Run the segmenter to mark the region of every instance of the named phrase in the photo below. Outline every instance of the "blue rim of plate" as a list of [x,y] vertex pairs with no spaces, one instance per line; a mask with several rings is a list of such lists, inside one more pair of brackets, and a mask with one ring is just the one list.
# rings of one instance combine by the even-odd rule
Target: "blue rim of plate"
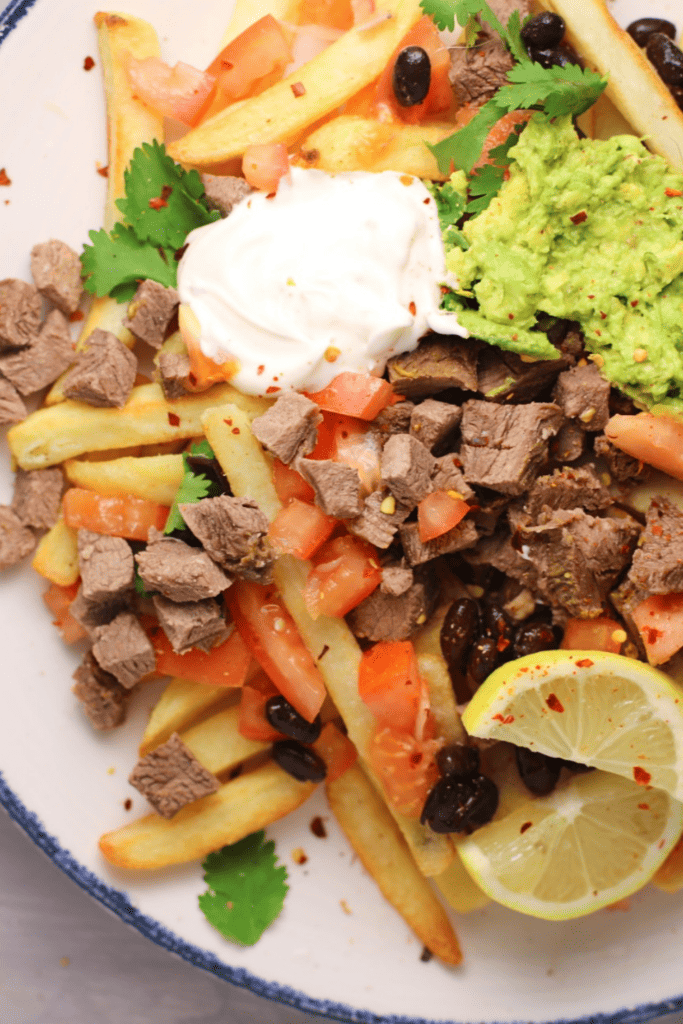
[[[304,993],[277,983],[270,983],[242,968],[231,967],[206,950],[188,943],[154,919],[142,913],[130,903],[126,894],[110,886],[80,863],[45,830],[36,814],[30,811],[7,784],[0,771],[0,803],[12,818],[55,865],[100,903],[153,942],[212,974],[239,987],[247,989],[260,997],[294,1007],[298,1010],[356,1024],[436,1024],[427,1019],[392,1015],[379,1015],[370,1011],[355,1009],[344,1004],[311,998]],[[651,1003],[609,1014],[597,1014],[575,1019],[555,1019],[544,1024],[644,1024],[661,1016],[683,1010],[683,996],[658,1003]],[[37,0],[12,0],[0,13],[0,45],[35,4]],[[522,1024],[522,1022],[505,1022],[505,1024]]]

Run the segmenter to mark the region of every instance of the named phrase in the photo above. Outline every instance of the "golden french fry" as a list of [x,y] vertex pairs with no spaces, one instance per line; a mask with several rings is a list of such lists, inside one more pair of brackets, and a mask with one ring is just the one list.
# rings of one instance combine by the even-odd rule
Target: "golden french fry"
[[156,869],[201,858],[224,845],[232,844],[284,817],[300,806],[315,789],[315,784],[299,782],[271,761],[253,771],[227,782],[215,793],[202,798],[183,808],[170,820],[152,814],[101,836],[99,844],[102,855],[114,866],[131,869]]
[[673,894],[683,889],[683,835],[678,841],[652,879],[652,883],[659,889],[665,892]]
[[229,107],[169,146],[169,151],[173,158],[186,165],[209,167],[241,156],[249,145],[280,141],[290,143],[308,127],[335,109],[379,75],[402,38],[423,13],[418,0],[378,0],[377,17],[386,14],[387,18],[370,27],[351,28],[319,55],[289,76],[257,96]]
[[442,623],[449,605],[445,605],[433,614],[429,621],[417,634],[413,639],[420,675],[425,681],[429,689],[431,710],[436,720],[438,735],[443,736],[447,743],[465,742],[467,737],[458,710],[450,674],[441,650],[440,636]]
[[67,460],[64,464],[64,471],[68,480],[76,486],[96,491],[106,496],[122,496],[131,495],[170,506],[182,481],[184,472],[182,454],[137,457],[127,456],[105,461]]
[[591,107],[577,118],[577,124],[589,138],[604,140],[616,135],[629,134],[633,135],[638,134],[605,93],[604,92]]
[[492,900],[479,887],[466,870],[457,852],[456,845],[456,856],[444,873],[434,878],[434,882],[450,906],[458,913],[467,913],[480,909],[489,904]]
[[52,582],[61,586],[69,586],[76,582],[80,575],[77,545],[77,532],[67,525],[61,515],[54,525],[39,541],[31,566],[40,574]]
[[202,417],[202,424],[206,437],[229,480],[234,494],[241,496],[247,495],[257,501],[261,509],[268,519],[272,520],[281,506],[273,482],[271,466],[260,445],[250,430],[250,419],[245,412],[234,404],[226,404],[208,410]]
[[172,733],[186,729],[205,713],[229,697],[224,688],[174,677],[169,683],[152,711],[139,748],[139,752],[141,757],[169,739]]
[[392,904],[428,949],[448,964],[457,965],[462,961],[462,955],[457,938],[445,912],[426,879],[420,872],[396,824],[384,803],[360,768],[354,766],[333,782],[326,784],[326,792],[332,811],[364,866],[375,880],[386,899]]
[[238,730],[239,706],[235,705],[216,713],[209,718],[181,733],[181,738],[195,756],[208,770],[217,775],[230,770],[249,758],[270,748],[272,744],[267,742],[252,740],[241,735]]

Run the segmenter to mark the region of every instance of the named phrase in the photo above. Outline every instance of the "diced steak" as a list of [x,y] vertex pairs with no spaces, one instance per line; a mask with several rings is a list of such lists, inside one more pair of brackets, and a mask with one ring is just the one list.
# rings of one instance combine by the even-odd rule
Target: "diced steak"
[[421,341],[416,350],[390,358],[387,364],[388,379],[394,386],[396,392],[412,399],[431,396],[436,393],[452,387],[472,391],[477,391],[477,345],[470,339],[432,335]]
[[402,561],[399,562],[388,563],[382,566],[382,577],[380,585],[380,589],[382,593],[395,597],[399,596],[407,592],[413,584],[414,580],[414,571]]
[[409,432],[410,428],[411,417],[414,407],[412,402],[405,400],[386,407],[378,414],[372,422],[372,427],[379,434],[380,443],[384,443],[392,434]]
[[203,600],[178,603],[160,595],[154,595],[153,602],[159,621],[175,653],[182,654],[194,647],[198,647],[207,652],[214,646],[227,638],[228,632],[224,616],[218,603],[212,597]]
[[498,532],[493,536],[488,536],[481,538],[474,548],[463,552],[463,557],[470,565],[487,565],[499,570],[512,579],[517,580],[525,586],[535,589],[537,574],[532,561],[524,556],[513,544],[510,534]]
[[171,400],[180,398],[187,395],[191,369],[189,357],[186,353],[163,352],[159,354],[158,365],[159,379],[166,398]]
[[164,286],[154,280],[148,279],[141,283],[128,307],[128,316],[122,323],[140,340],[155,348],[159,348],[163,343],[170,324],[177,310],[179,303],[179,296],[176,289]]
[[409,434],[395,434],[389,438],[383,449],[380,467],[382,483],[389,489],[399,503],[404,506],[415,507],[432,489],[432,474],[435,468],[435,460],[428,449],[420,440]]
[[15,476],[14,491],[11,507],[20,520],[26,525],[38,529],[50,529],[58,519],[64,482],[61,470],[57,468],[52,468],[41,470],[25,471],[19,468]]
[[343,463],[328,459],[324,460],[297,458],[295,468],[312,487],[315,493],[315,501],[325,514],[339,518],[350,519],[360,515],[363,505],[361,494],[361,481],[359,471],[355,468]]
[[577,420],[586,431],[603,431],[609,419],[609,406],[610,384],[600,373],[596,365],[591,362],[584,365],[577,365],[560,374],[552,396],[563,410],[567,419]]
[[318,406],[305,396],[296,392],[284,392],[264,414],[254,419],[251,425],[252,432],[265,448],[288,466],[296,456],[305,456],[314,449],[317,439],[317,427],[323,420]]
[[47,316],[39,332],[30,338],[27,346],[19,350],[0,352],[0,371],[22,395],[29,395],[51,384],[71,365],[74,355],[74,349],[68,322],[60,310],[54,309]]
[[78,255],[63,241],[52,239],[47,242],[35,245],[31,252],[31,271],[35,285],[39,292],[67,316],[75,312],[78,307],[83,291],[81,276],[81,265]]
[[204,550],[187,544],[181,540],[154,532],[146,548],[138,553],[135,558],[140,576],[148,591],[157,591],[170,600],[176,602],[192,602],[214,597],[229,587],[232,581]]
[[0,376],[0,426],[10,425],[21,421],[27,414],[27,409],[20,395],[13,385],[7,380]]
[[613,499],[591,465],[573,469],[566,467],[561,470],[556,470],[552,475],[538,477],[528,492],[524,510],[535,520],[545,506],[550,509],[561,509],[582,508],[589,511],[604,510],[612,504]]
[[503,86],[507,84],[507,74],[513,67],[512,58],[500,41],[485,37],[484,41],[468,48],[464,45],[450,48],[451,67],[449,73],[449,78],[459,106],[466,104],[481,106],[488,100]]
[[351,533],[381,549],[385,549],[390,546],[401,523],[410,515],[411,507],[401,505],[387,490],[375,490],[365,499],[360,515],[347,521],[346,526]]
[[[490,0],[489,6],[503,25],[507,26],[509,19],[514,12],[518,12],[520,16],[520,21],[523,25],[525,19],[532,12],[531,0]],[[486,29],[488,32],[488,25]]]
[[410,421],[410,432],[430,451],[440,442],[447,438],[459,424],[462,414],[461,407],[456,405],[428,398],[416,405],[413,410]]
[[0,282],[0,350],[21,347],[29,344],[39,329],[42,311],[42,299],[36,288],[31,285],[17,279],[5,279]]
[[82,711],[95,729],[102,731],[111,729],[121,724],[125,719],[129,692],[111,675],[103,670],[96,661],[91,652],[86,652],[82,663],[74,674],[75,684],[71,690],[82,704]]
[[603,434],[596,436],[594,443],[594,450],[596,455],[601,456],[605,459],[611,475],[615,480],[621,483],[626,483],[641,479],[649,473],[649,467],[637,459],[618,448]]
[[134,592],[130,591],[123,592],[107,602],[88,600],[83,595],[82,583],[75,597],[69,606],[69,613],[83,628],[93,642],[97,639],[99,628],[108,624],[119,614],[123,611],[132,611]]
[[452,453],[436,458],[431,480],[433,490],[455,491],[462,499],[468,501],[474,497],[475,493],[465,479],[461,469],[458,456]]
[[683,512],[667,498],[660,496],[652,500],[647,513],[645,528],[642,533],[640,545],[634,553],[628,579],[637,589],[643,597],[653,594],[664,594],[683,591]]
[[516,404],[533,401],[553,384],[561,370],[567,367],[569,361],[565,358],[527,362],[515,353],[503,351],[491,345],[484,345],[480,351],[478,365],[478,389],[486,399],[507,404]]
[[134,586],[134,563],[132,548],[125,539],[98,534],[81,528],[78,532],[78,550],[82,594],[85,602],[113,606],[118,602],[127,600]]
[[478,400],[470,400],[463,405],[461,459],[465,478],[472,484],[478,484],[506,494],[519,495],[527,489],[539,468],[548,459],[548,440],[557,433],[563,421],[563,414],[558,406],[548,403],[531,403],[523,405],[505,406]]
[[119,613],[111,622],[98,628],[95,633],[97,639],[91,650],[99,665],[106,671],[112,674],[125,687],[129,689],[154,670],[156,663],[156,656],[147,636],[135,615],[127,611]]
[[33,551],[36,545],[36,538],[31,529],[27,527],[9,506],[0,505],[0,571],[16,564]]
[[421,578],[412,583],[406,591],[396,596],[383,592],[379,587],[351,611],[346,620],[355,636],[375,642],[406,640],[426,622],[434,608],[438,594],[438,587],[430,583],[425,572]]
[[201,179],[205,189],[205,197],[210,208],[217,209],[224,218],[231,213],[233,206],[239,202],[253,191],[252,187],[242,178],[235,176],[201,173]]
[[576,421],[567,420],[561,427],[556,436],[550,444],[550,455],[559,462],[566,463],[577,461],[583,454],[586,446],[586,433]]
[[173,733],[168,741],[138,761],[128,780],[152,805],[156,812],[164,818],[170,819],[183,807],[206,795],[216,792],[220,785],[218,779],[202,765],[182,741],[177,733]]
[[74,365],[64,380],[63,389],[65,397],[99,407],[124,407],[134,384],[137,371],[137,358],[113,333],[97,328],[88,338],[87,347],[78,353]]
[[178,507],[186,524],[204,547],[213,560],[228,572],[240,577],[258,582],[268,582],[271,574],[273,556],[267,537],[269,522],[253,499],[221,495],[190,504],[182,504]]
[[474,546],[478,538],[478,532],[474,523],[468,516],[449,531],[434,539],[427,542],[422,542],[419,537],[418,524],[414,522],[405,523],[398,529],[406,560],[410,566],[415,566],[431,560],[441,555],[458,551]]

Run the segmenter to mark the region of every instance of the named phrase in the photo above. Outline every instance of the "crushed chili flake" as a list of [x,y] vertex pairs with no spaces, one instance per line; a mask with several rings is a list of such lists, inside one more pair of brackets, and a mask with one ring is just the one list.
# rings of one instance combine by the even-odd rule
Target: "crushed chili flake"
[[416,314],[416,306],[415,302],[411,301],[409,304],[409,311],[414,317]]
[[545,703],[551,710],[560,713],[564,712],[564,707],[560,701],[554,693],[551,693],[546,699]]
[[127,798],[124,802],[124,809],[128,811],[132,809],[133,803],[131,799]]
[[647,634],[647,642],[649,645],[653,645],[664,635],[662,631],[657,629],[653,627],[647,627],[645,631]]
[[587,217],[586,211],[582,211],[569,218],[573,224],[577,225],[582,223],[586,221]]
[[157,210],[169,206],[167,201],[173,190],[170,186],[164,185],[160,196],[150,199],[148,204],[150,208]]
[[86,56],[83,63],[83,70],[88,71],[95,67],[95,63],[94,59],[90,56]]
[[228,426],[232,426],[233,424],[233,420],[229,418],[225,418],[223,422]]
[[531,827],[533,823],[530,821],[526,821],[528,822],[523,823],[520,828],[520,834],[522,834]]
[[264,364],[260,364],[257,368],[257,375],[262,375],[265,370],[265,366]]
[[240,433],[240,428],[236,427],[234,427],[231,432],[234,435],[239,435]]
[[11,180],[8,176],[5,168],[0,168],[0,186],[8,186],[12,184]]
[[306,89],[303,83],[299,82],[291,84],[291,89],[294,96],[297,98],[304,96],[306,93]]
[[636,765],[633,769],[633,777],[637,784],[642,785],[648,785],[651,780],[651,774],[641,767]]
[[84,314],[82,310],[78,309],[74,311],[69,315],[69,321],[73,323],[78,322],[84,319]]
[[303,849],[299,847],[294,849],[291,855],[293,860],[296,864],[301,865],[305,864],[309,860]]
[[174,252],[174,258],[176,261],[180,261],[188,247],[188,244],[185,244]]
[[634,308],[638,306],[639,300],[634,300],[629,304]]
[[607,314],[601,311],[600,312],[600,316],[602,320],[607,319]]
[[176,414],[172,412],[168,412],[168,420],[170,425],[175,427],[180,425],[180,417]]
[[651,530],[652,534],[656,536],[662,536],[663,532],[663,529],[661,525],[656,523],[652,525]]
[[434,954],[432,952],[427,946],[424,946],[420,956],[420,962],[428,962],[432,959]]
[[648,810],[650,809],[650,805],[646,803],[640,803],[639,805],[638,803],[638,808],[644,810]]
[[683,191],[681,190],[670,188],[666,188],[665,192],[666,196],[671,197],[678,197],[683,196]]
[[584,668],[588,668],[593,666],[594,662],[589,658],[585,658],[577,661],[576,663],[577,667]]
[[269,386],[266,390],[266,394],[271,394],[279,392],[281,388],[277,386]]
[[501,722],[501,724],[506,725],[514,723],[514,716],[510,715],[504,717],[499,713],[493,716],[493,720]]
[[96,169],[98,174],[104,178],[108,178],[109,174],[109,164],[104,166],[97,166]]
[[510,313],[509,312],[508,317],[510,320],[514,320],[514,314]]
[[319,838],[327,838],[327,833],[323,819],[319,816],[315,816],[311,821],[309,826],[312,833]]

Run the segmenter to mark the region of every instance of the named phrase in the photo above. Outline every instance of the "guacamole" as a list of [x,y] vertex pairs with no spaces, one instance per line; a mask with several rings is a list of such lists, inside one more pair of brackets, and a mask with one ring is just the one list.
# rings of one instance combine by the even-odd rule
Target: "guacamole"
[[460,294],[476,301],[477,308],[458,310],[458,318],[472,335],[541,359],[558,355],[543,333],[532,330],[540,312],[580,322],[588,348],[606,376],[645,409],[658,406],[683,414],[683,175],[672,170],[662,158],[651,155],[635,136],[620,136],[605,141],[579,140],[568,117],[551,124],[538,114],[532,118],[512,151],[509,177],[489,206],[461,228],[469,249],[449,244],[446,230],[447,266],[458,277]]

